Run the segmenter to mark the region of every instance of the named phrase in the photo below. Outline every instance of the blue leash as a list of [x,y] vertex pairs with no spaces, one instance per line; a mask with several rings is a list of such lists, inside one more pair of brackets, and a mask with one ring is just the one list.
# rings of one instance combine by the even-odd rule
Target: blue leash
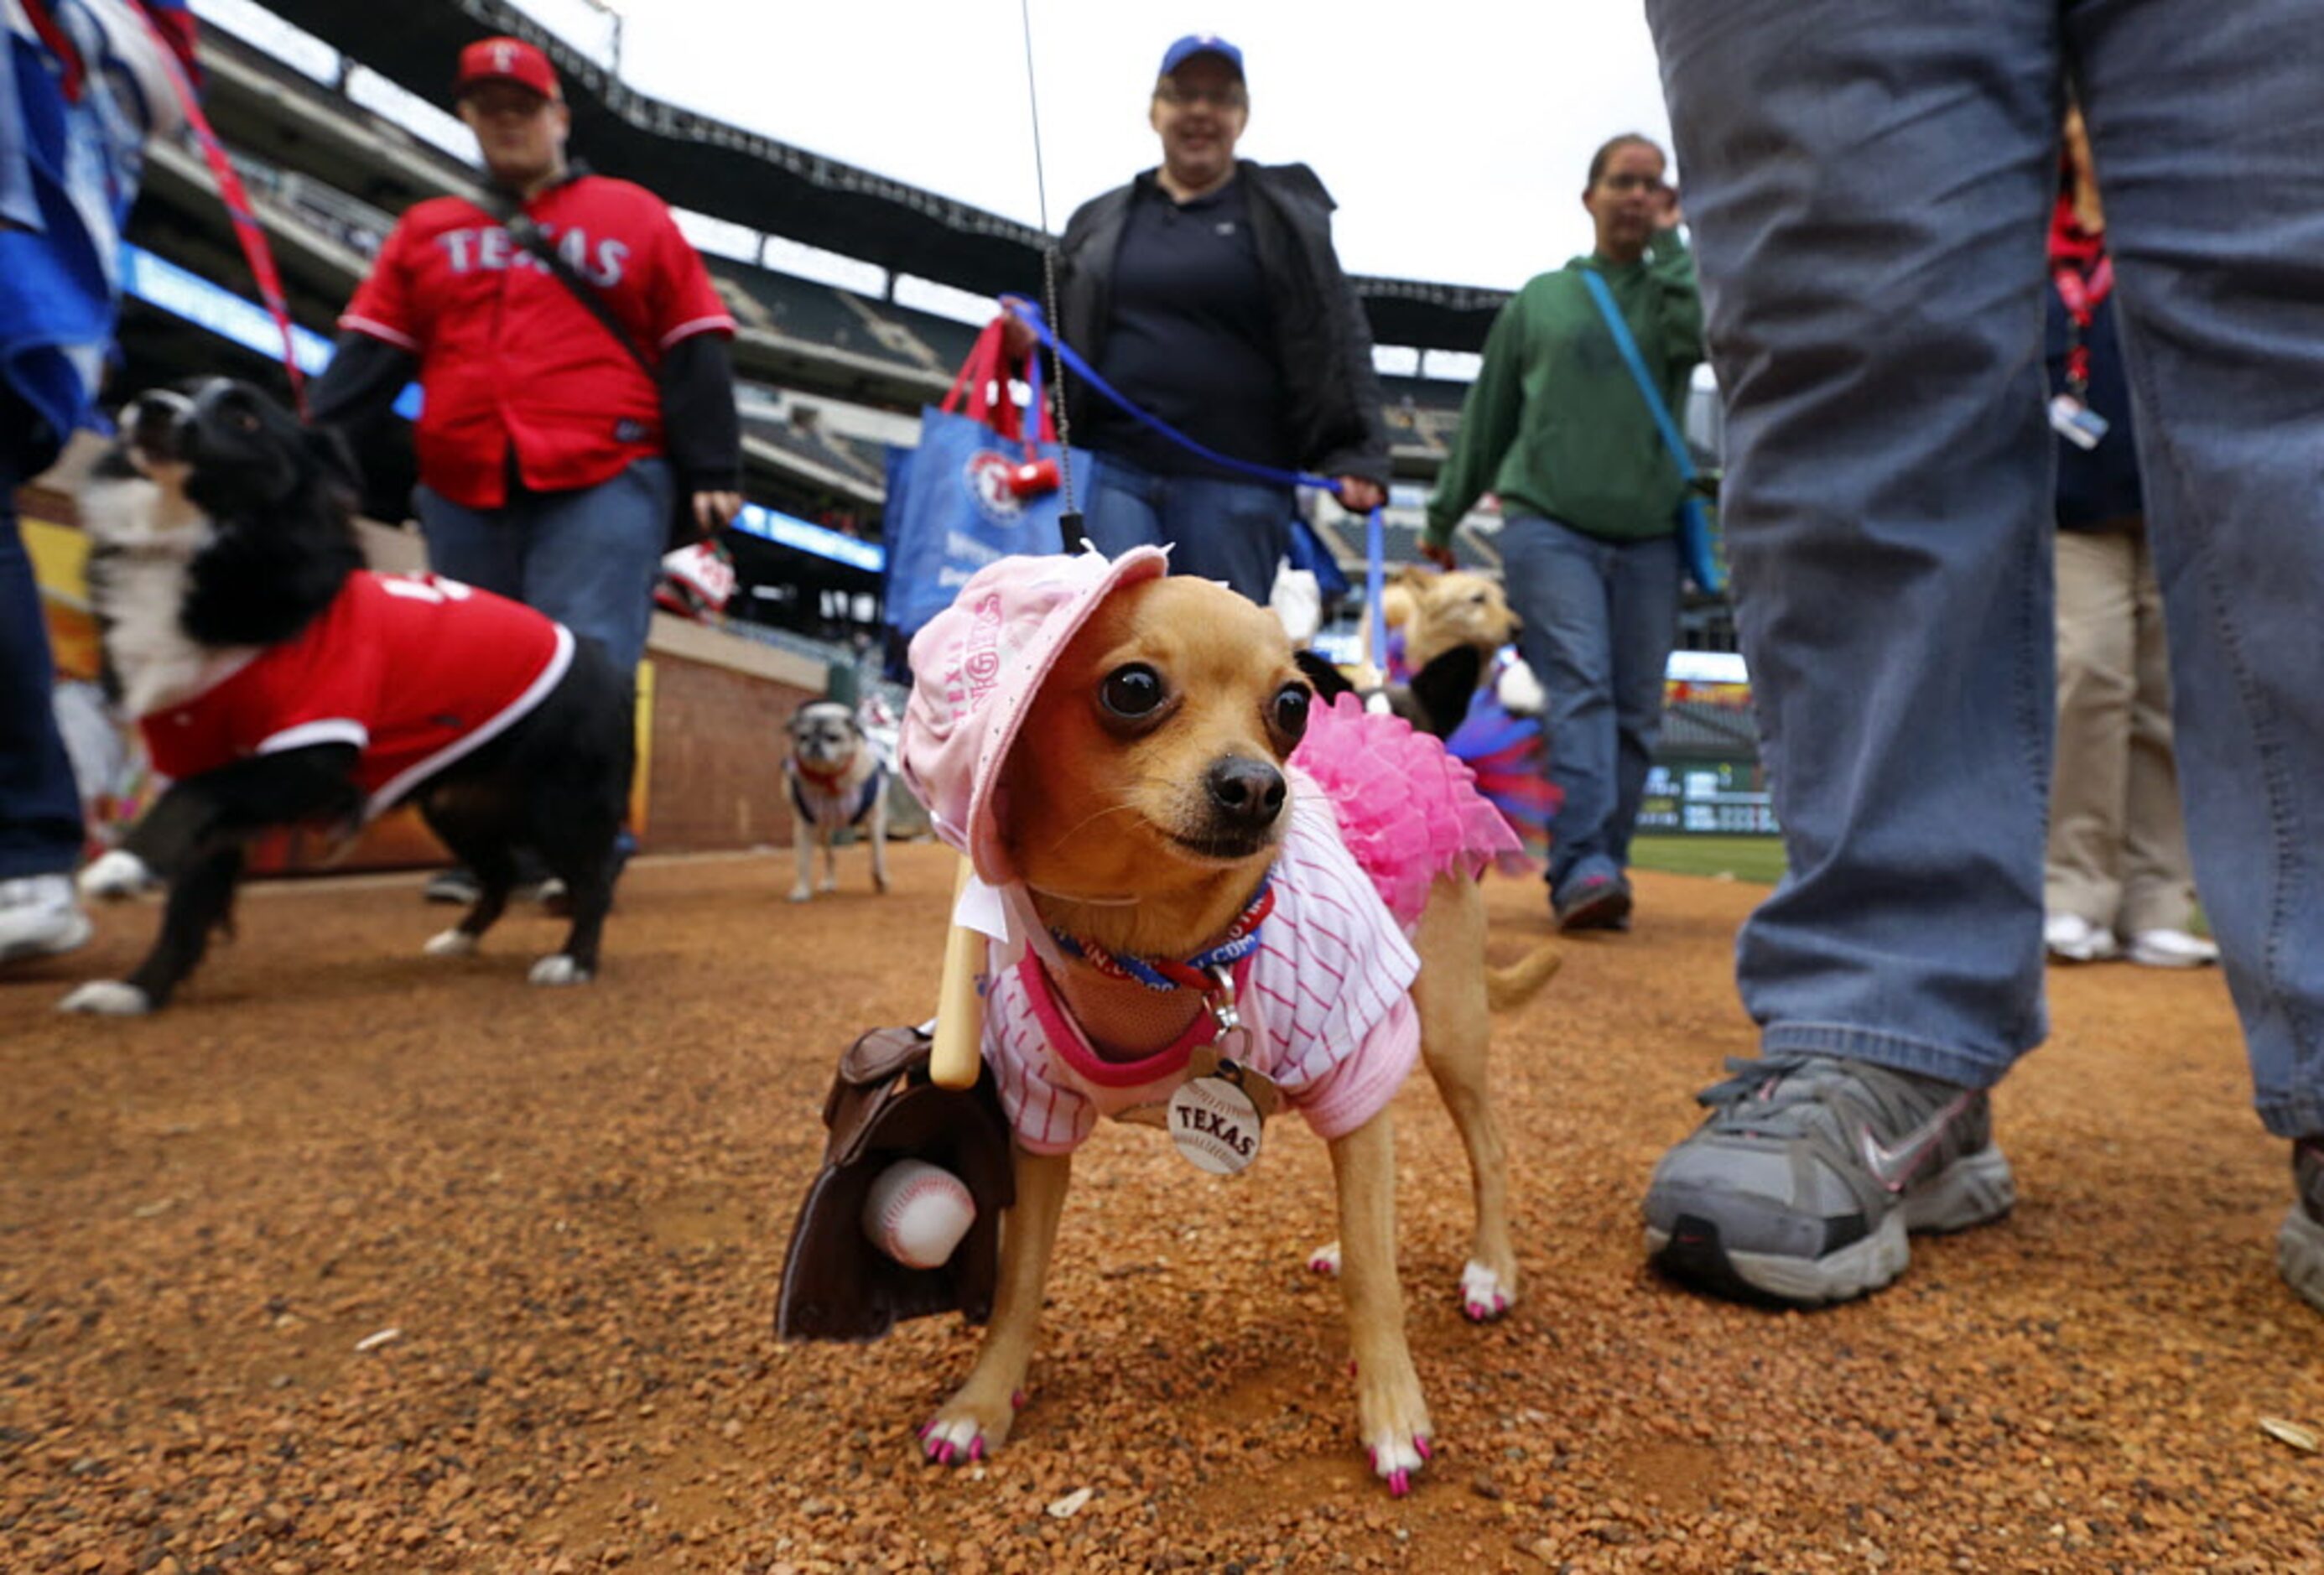
[[[1287,471],[1222,455],[1152,415],[1116,390],[1078,353],[1054,332],[1038,303],[1024,296],[1003,294],[1000,302],[1024,321],[1046,347],[1093,390],[1135,420],[1175,444],[1216,465],[1274,484],[1321,489],[1340,496],[1339,481],[1301,471]],[[1384,612],[1384,530],[1380,508],[1370,510],[1367,523],[1367,597],[1372,632],[1372,660],[1385,672],[1387,647]]]
[[1220,454],[1143,410],[1116,390],[1079,354],[1054,333],[1037,303],[1026,297],[1004,294],[999,298],[1001,304],[1028,324],[1043,345],[1054,351],[1067,367],[1127,415],[1174,443],[1214,465],[1275,484],[1319,488],[1338,494],[1339,484],[1333,479],[1303,472],[1277,469]]

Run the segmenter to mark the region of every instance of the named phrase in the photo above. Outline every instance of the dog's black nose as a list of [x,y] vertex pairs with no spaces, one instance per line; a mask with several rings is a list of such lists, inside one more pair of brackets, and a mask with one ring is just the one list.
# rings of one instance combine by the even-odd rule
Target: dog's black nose
[[1270,825],[1285,803],[1287,787],[1282,775],[1270,762],[1230,756],[1213,764],[1205,779],[1211,799],[1224,823],[1255,830]]

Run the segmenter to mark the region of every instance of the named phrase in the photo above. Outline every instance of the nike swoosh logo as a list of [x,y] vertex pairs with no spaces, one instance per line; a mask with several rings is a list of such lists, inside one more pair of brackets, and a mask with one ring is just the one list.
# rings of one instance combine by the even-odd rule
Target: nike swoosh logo
[[1948,1127],[1969,1108],[1975,1094],[1966,1091],[1939,1109],[1932,1116],[1892,1148],[1882,1144],[1867,1123],[1859,1126],[1859,1150],[1875,1176],[1887,1191],[1901,1192],[1943,1137]]

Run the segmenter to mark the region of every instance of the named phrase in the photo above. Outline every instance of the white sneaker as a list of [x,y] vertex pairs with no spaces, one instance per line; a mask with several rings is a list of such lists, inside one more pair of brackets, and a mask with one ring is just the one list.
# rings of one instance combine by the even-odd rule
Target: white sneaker
[[2214,964],[2219,960],[2219,949],[2214,943],[2182,930],[2162,928],[2140,932],[2130,939],[2126,955],[2132,962],[2152,967],[2185,969]]
[[2085,962],[2112,960],[2119,954],[2118,944],[2110,931],[2093,925],[2075,913],[2052,913],[2045,921],[2043,934],[2045,947],[2053,957],[2064,962]]
[[94,928],[78,905],[70,875],[51,874],[0,881],[0,963],[66,953],[88,942]]

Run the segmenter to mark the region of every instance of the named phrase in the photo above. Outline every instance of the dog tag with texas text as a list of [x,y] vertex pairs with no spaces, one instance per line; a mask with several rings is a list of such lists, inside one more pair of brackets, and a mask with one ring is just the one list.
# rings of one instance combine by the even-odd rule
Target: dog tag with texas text
[[1242,1170],[1257,1157],[1263,1129],[1254,1104],[1231,1081],[1221,1075],[1189,1079],[1174,1092],[1168,1105],[1169,1132],[1180,1153],[1198,1168],[1214,1174],[1231,1174]]
[[1182,1155],[1197,1167],[1212,1174],[1234,1174],[1255,1161],[1263,1139],[1263,1121],[1281,1105],[1280,1091],[1269,1079],[1221,1055],[1214,1046],[1197,1048],[1190,1063],[1191,1076],[1170,1096],[1167,1124],[1173,1141]]

